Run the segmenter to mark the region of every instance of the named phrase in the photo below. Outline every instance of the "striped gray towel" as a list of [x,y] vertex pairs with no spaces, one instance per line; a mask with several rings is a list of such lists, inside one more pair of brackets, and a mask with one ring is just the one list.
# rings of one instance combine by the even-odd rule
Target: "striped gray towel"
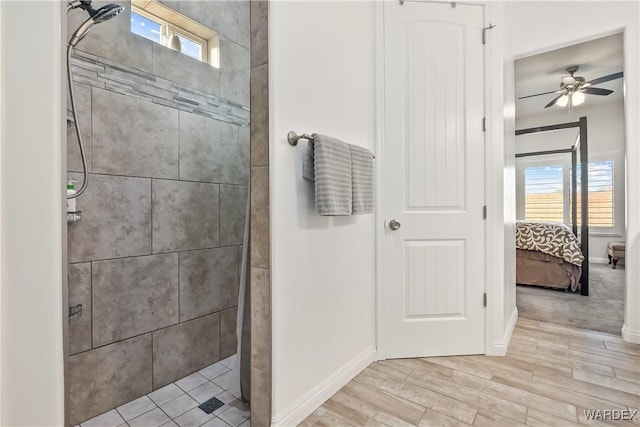
[[313,140],[308,141],[303,159],[303,178],[313,181],[315,180],[314,157],[314,144]]
[[374,207],[374,170],[373,155],[368,149],[353,145],[349,145],[351,156],[352,190],[352,215],[373,213]]
[[314,134],[314,140],[308,144],[303,163],[303,178],[315,180],[315,200],[317,213],[324,216],[331,216],[352,215],[352,187],[351,158],[348,144],[327,136]]

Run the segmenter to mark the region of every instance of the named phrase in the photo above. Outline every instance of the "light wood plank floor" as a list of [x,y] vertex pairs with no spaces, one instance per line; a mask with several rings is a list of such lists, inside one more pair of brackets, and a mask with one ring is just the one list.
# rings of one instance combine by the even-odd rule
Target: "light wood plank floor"
[[640,345],[629,344],[617,336],[520,318],[518,322],[507,357],[474,356],[436,357],[420,359],[399,359],[374,362],[299,425],[304,426],[518,426],[640,425],[640,412],[635,421],[617,421],[587,420],[585,410],[632,410],[640,408]]

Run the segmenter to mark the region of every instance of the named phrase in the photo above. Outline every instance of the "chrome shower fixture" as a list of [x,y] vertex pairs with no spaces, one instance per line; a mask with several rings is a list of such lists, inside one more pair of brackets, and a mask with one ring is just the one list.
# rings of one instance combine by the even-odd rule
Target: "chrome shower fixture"
[[96,10],[91,6],[91,2],[86,0],[82,0],[78,1],[74,1],[68,4],[68,10],[79,8],[84,9],[90,16],[86,21],[79,26],[72,36],[69,42],[70,46],[75,47],[86,35],[93,26],[94,25],[104,22],[113,18],[124,10],[124,6],[112,3],[104,6]]

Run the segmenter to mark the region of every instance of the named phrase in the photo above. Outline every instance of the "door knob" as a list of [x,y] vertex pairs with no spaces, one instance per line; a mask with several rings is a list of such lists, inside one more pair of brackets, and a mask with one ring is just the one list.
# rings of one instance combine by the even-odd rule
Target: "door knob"
[[401,223],[398,221],[394,219],[389,222],[389,228],[394,231],[399,229],[401,227]]

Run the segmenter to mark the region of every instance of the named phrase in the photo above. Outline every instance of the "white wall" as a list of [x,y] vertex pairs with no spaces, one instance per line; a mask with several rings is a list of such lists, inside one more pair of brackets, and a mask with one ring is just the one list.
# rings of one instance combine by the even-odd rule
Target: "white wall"
[[510,17],[507,13],[507,9],[503,7],[502,11],[504,24],[502,41],[503,79],[503,138],[501,142],[504,144],[503,163],[503,210],[504,234],[503,238],[504,274],[501,286],[503,294],[504,320],[505,333],[508,328],[513,326],[508,323],[517,320],[516,293],[515,282],[516,278],[515,245],[516,211],[515,148],[513,141],[515,129],[515,95],[514,64],[510,54],[512,50],[511,40],[514,29],[507,21]]
[[[0,64],[0,424],[2,424],[3,416],[3,389],[5,388],[3,380],[4,351],[2,330],[4,311],[3,307],[6,300],[5,295],[5,278],[3,266],[3,248],[4,244],[3,233],[3,213],[4,207],[2,194],[3,184],[3,170],[2,166],[3,160],[3,151],[2,147],[4,138],[4,119],[3,117],[5,105],[4,101],[4,70]],[[3,8],[0,4],[0,36],[2,35],[3,21]],[[0,40],[0,60],[4,59],[2,43]]]
[[1,166],[2,294],[1,342],[2,347],[1,378],[2,425],[54,426],[64,424],[63,356],[63,271],[62,248],[63,216],[62,142],[63,126],[62,101],[61,3],[44,1],[30,2],[2,2],[1,7],[1,87],[2,95],[1,118]]
[[542,2],[534,1],[505,3],[505,20],[510,28],[510,51],[504,59],[508,60],[539,53],[605,35],[624,29],[625,79],[625,116],[626,142],[627,234],[626,238],[627,246],[625,323],[622,333],[626,340],[640,342],[640,311],[637,303],[640,299],[640,120],[640,57],[640,12],[638,2],[621,2],[605,1],[579,2],[579,19],[574,19],[567,25],[566,17],[575,15],[577,2],[565,1]]
[[515,279],[515,259],[510,253],[515,254],[515,212],[510,194],[515,191],[515,185],[511,185],[512,177],[507,166],[509,159],[513,159],[512,146],[504,144],[505,135],[510,132],[509,122],[504,120],[505,115],[513,114],[513,105],[504,104],[509,92],[513,90],[513,85],[503,84],[510,75],[508,67],[504,62],[504,52],[508,35],[508,27],[504,25],[503,3],[499,2],[477,2],[485,5],[485,26],[496,25],[493,29],[486,32],[485,57],[485,112],[488,126],[485,137],[486,175],[486,189],[485,193],[487,208],[485,264],[486,262],[486,280],[485,287],[488,297],[488,303],[486,313],[486,331],[485,352],[489,355],[506,355],[517,317],[515,302],[515,292],[509,279],[512,274]]
[[375,146],[374,23],[374,2],[275,2],[270,4],[269,52],[270,98],[270,191],[272,250],[272,266],[273,394],[272,411],[274,422],[292,424],[291,411],[314,394],[343,368],[358,362],[368,364],[373,358],[375,318],[374,314],[375,264],[374,215],[346,217],[321,217],[315,213],[313,185],[300,177],[305,143],[293,148],[286,141],[287,131],[324,133],[373,150]]
[[[624,225],[624,162],[625,144],[624,105],[622,101],[589,106],[588,101],[581,106],[577,107],[572,115],[567,114],[566,109],[555,108],[551,111],[546,110],[541,114],[516,118],[516,128],[520,129],[567,122],[576,121],[582,116],[586,116],[588,125],[588,148],[590,161],[595,160],[600,160],[604,157],[615,159],[615,179],[614,183],[616,200],[616,222],[619,226],[615,233],[599,233],[596,228],[591,228],[589,243],[589,252],[593,262],[607,262],[607,243],[613,241],[624,241],[625,230]],[[574,144],[578,128],[544,133],[523,135],[516,137],[515,150],[519,153],[568,148]],[[520,164],[524,164],[532,160],[539,160],[550,156],[521,158],[516,161]],[[570,163],[570,154],[559,155],[559,158]],[[523,182],[519,182],[518,195],[523,196]],[[518,212],[519,219],[523,219],[523,212]]]

